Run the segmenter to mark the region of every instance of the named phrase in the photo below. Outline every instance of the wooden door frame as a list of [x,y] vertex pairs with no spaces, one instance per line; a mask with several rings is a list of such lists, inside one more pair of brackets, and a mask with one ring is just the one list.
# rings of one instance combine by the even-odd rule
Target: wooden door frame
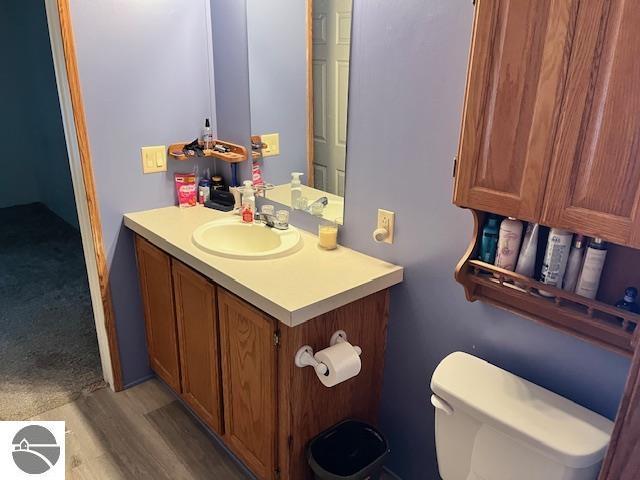
[[307,185],[313,188],[315,184],[314,171],[314,112],[313,57],[313,0],[306,0],[306,53],[307,87],[307,181]]
[[46,9],[54,66],[71,173],[92,301],[93,310],[104,378],[114,391],[123,390],[123,383],[113,307],[109,280],[107,258],[105,252],[99,208],[95,185],[90,148],[76,55],[69,0],[45,0]]

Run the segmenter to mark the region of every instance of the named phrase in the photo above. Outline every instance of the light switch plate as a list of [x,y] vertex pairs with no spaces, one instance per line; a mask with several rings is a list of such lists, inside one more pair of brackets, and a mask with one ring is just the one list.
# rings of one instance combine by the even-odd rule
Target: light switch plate
[[141,147],[141,158],[144,174],[167,171],[167,153],[166,146],[162,145],[158,146],[153,146]]
[[394,233],[395,213],[393,212],[382,209],[378,209],[378,213],[377,228],[385,228],[388,232],[388,236],[384,239],[384,243],[391,244],[393,243]]
[[261,135],[261,139],[263,143],[267,145],[267,147],[262,149],[263,157],[275,156],[280,154],[279,141],[279,133],[274,133],[272,134],[267,134]]

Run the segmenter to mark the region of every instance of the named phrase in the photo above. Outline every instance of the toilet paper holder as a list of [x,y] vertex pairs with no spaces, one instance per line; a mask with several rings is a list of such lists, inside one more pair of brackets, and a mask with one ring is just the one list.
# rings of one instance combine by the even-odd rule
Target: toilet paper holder
[[[323,363],[318,361],[314,356],[314,352],[312,347],[308,345],[304,345],[298,350],[295,356],[295,365],[301,368],[309,366],[313,367],[318,375],[328,375],[328,367]],[[338,330],[331,335],[330,346],[333,346],[339,343],[347,342],[347,333],[343,330]],[[361,348],[357,346],[353,346],[354,349],[359,356],[362,354]]]

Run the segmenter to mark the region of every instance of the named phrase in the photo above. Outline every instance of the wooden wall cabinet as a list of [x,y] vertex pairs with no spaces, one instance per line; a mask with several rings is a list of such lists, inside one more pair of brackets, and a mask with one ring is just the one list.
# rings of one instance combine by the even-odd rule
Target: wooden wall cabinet
[[181,393],[180,371],[176,323],[174,309],[174,302],[170,256],[142,238],[137,235],[135,239],[136,252],[145,322],[148,354],[151,367],[161,379],[165,381],[174,391]]
[[179,347],[181,364],[182,398],[198,415],[205,423],[217,433],[223,435],[222,414],[222,398],[217,310],[216,305],[216,287],[205,278],[180,262],[173,260],[172,265],[174,285],[175,307],[178,329]]
[[[561,1],[477,0],[462,127],[455,178],[454,204],[473,210],[476,230],[469,248],[456,269],[456,279],[464,285],[468,300],[481,300],[541,322],[627,355],[632,354],[631,336],[640,319],[636,314],[620,314],[613,306],[628,285],[640,286],[640,275],[636,268],[640,258],[640,205],[640,65],[633,53],[640,48],[637,26],[640,22],[640,3],[626,0]],[[594,301],[560,290],[554,291],[554,301],[539,296],[540,283],[477,260],[481,230],[488,212],[603,239],[611,243],[598,297]],[[524,288],[510,288],[516,283]]]
[[[305,448],[310,439],[345,418],[356,418],[375,424],[381,392],[388,311],[388,290],[381,291],[310,320],[296,327],[290,328],[219,286],[140,237],[136,235],[136,246],[143,298],[151,368],[177,392],[192,411],[216,432],[230,449],[260,479],[303,480],[312,478],[306,459]],[[339,329],[346,330],[350,342],[362,348],[360,375],[332,388],[323,387],[312,368],[299,368],[294,365],[295,354],[302,345],[309,345],[316,351],[327,347],[332,334]]]

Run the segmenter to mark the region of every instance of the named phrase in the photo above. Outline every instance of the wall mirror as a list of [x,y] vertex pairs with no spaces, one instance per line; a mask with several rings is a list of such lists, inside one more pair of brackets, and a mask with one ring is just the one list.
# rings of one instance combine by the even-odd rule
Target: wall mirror
[[[247,0],[247,20],[251,118],[254,170],[259,167],[263,181],[273,188],[266,191],[267,199],[328,219],[343,222],[347,143],[347,132],[352,13],[352,0],[280,0],[266,2],[262,0]],[[301,173],[302,192],[292,194],[291,181],[293,172]]]

